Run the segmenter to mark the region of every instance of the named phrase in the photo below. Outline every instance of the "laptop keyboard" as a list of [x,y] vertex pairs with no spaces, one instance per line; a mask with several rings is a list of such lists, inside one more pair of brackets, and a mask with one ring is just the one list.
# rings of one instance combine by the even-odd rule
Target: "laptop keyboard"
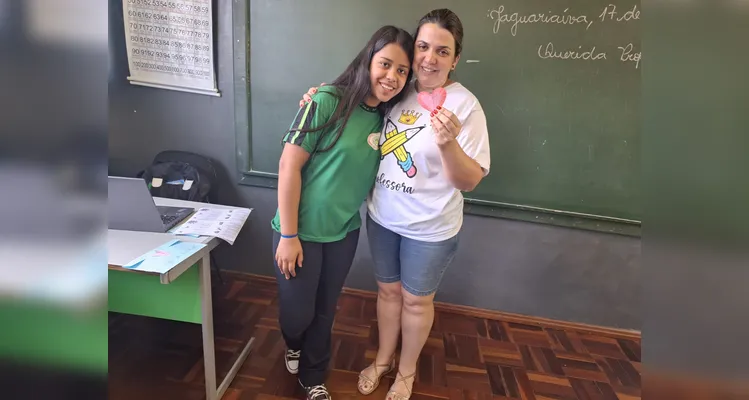
[[163,222],[165,226],[167,226],[178,218],[177,217],[176,215],[161,215],[162,222]]

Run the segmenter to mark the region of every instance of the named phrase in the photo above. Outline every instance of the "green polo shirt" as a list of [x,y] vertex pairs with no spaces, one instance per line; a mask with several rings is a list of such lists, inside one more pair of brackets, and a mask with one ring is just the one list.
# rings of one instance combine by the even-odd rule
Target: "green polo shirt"
[[[323,85],[313,97],[312,101],[300,109],[290,128],[291,132],[285,135],[282,142],[298,145],[312,155],[302,171],[302,183],[298,220],[298,235],[301,240],[312,242],[331,242],[343,239],[349,232],[361,227],[360,209],[374,183],[380,160],[379,137],[382,127],[383,117],[377,109],[362,104],[354,110],[336,144],[325,152],[318,151],[328,147],[338,133],[337,124],[319,131],[311,132],[299,132],[292,129],[306,129],[321,126],[329,120],[338,103],[338,98],[334,95],[336,88]],[[280,233],[280,216],[278,210],[272,221],[272,228]],[[315,147],[319,150],[312,154]]]

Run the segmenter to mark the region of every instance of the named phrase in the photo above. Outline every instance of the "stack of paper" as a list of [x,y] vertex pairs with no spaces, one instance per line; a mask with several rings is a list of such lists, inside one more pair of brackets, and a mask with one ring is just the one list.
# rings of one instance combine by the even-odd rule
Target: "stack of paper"
[[173,233],[178,235],[201,236],[208,236],[217,237],[233,245],[234,242],[252,209],[242,208],[233,208],[229,209],[209,208],[205,207],[200,209],[188,220],[175,229]]
[[203,248],[205,244],[172,240],[146,253],[124,265],[123,268],[139,270],[141,271],[154,272],[162,274],[167,272],[180,263]]

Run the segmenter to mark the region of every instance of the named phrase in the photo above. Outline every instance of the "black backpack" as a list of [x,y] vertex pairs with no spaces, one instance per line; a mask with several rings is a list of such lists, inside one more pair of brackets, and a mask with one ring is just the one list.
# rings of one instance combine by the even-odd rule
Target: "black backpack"
[[210,159],[196,154],[178,151],[165,151],[157,155],[151,165],[137,175],[143,178],[147,183],[152,196],[208,203],[215,203],[213,192],[216,174]]
[[[168,150],[157,154],[150,166],[138,173],[137,177],[142,178],[146,181],[152,196],[217,204],[216,193],[217,172],[210,158],[197,154],[184,151]],[[220,283],[224,282],[213,252],[210,252],[211,266],[218,276]],[[161,185],[157,187],[153,186],[153,178],[161,178]],[[189,179],[193,182],[185,188],[185,184]]]

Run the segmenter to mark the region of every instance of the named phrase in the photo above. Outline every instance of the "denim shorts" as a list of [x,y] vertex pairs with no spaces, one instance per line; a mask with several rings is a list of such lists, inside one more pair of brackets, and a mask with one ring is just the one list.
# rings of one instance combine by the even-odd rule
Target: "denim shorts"
[[368,214],[366,223],[369,245],[374,265],[374,275],[378,282],[385,283],[401,282],[402,287],[408,292],[416,296],[425,296],[433,294],[438,288],[444,272],[452,261],[458,248],[459,235],[443,241],[433,242],[420,241],[404,237],[381,226],[371,219]]

